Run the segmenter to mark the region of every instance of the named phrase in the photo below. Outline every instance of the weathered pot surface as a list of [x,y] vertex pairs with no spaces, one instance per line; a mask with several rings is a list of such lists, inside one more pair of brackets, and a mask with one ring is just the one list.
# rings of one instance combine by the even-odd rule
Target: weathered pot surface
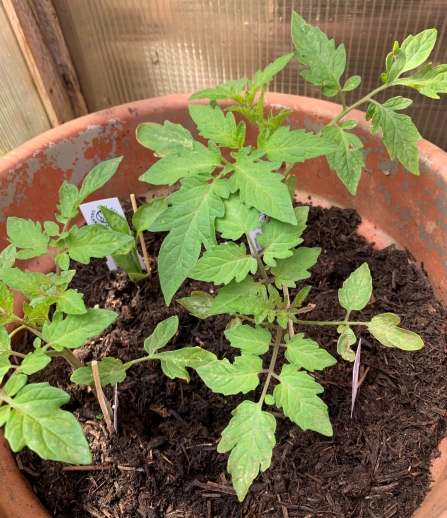
[[[39,136],[0,158],[0,250],[7,246],[6,219],[11,215],[43,222],[53,219],[60,185],[65,180],[78,184],[95,165],[104,160],[119,156],[125,156],[118,172],[110,182],[93,195],[92,200],[115,196],[122,198],[147,191],[147,185],[138,181],[138,177],[154,163],[155,159],[152,153],[137,143],[134,130],[142,121],[162,123],[166,120],[183,125],[194,133],[194,127],[187,110],[187,95],[175,95],[126,104],[74,120]],[[447,154],[427,141],[419,142],[421,177],[410,175],[395,161],[390,160],[379,137],[371,135],[363,113],[354,110],[348,117],[359,121],[356,132],[363,141],[366,166],[356,196],[351,195],[328,166],[325,158],[311,160],[296,167],[299,190],[296,197],[307,202],[310,195],[314,204],[356,208],[364,220],[360,232],[380,248],[393,242],[408,249],[424,267],[438,296],[447,303]],[[49,516],[16,466],[15,460],[0,431],[0,517],[5,518],[44,518]],[[266,110],[286,107],[293,110],[288,122],[293,127],[317,131],[339,113],[340,107],[333,103],[283,94],[266,94]],[[441,456],[434,462],[432,470],[435,481],[429,494],[413,518],[447,518],[447,438],[440,443]],[[54,267],[48,259],[39,258],[21,262],[20,267],[47,272]],[[151,196],[161,196],[160,192],[152,189]],[[22,300],[15,304],[20,309]]]

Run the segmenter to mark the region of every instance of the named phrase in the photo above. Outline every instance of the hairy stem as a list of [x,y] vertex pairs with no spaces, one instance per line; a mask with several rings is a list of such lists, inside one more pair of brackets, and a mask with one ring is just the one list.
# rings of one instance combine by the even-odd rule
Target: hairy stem
[[274,347],[270,363],[266,380],[263,389],[260,399],[258,404],[261,409],[269,386],[269,384],[271,379],[274,374],[274,371],[279,350],[284,330],[279,326],[277,326],[277,331],[275,339]]
[[261,259],[260,255],[259,255],[254,242],[251,238],[250,234],[247,232],[245,232],[246,237],[252,251],[252,253],[256,260],[258,264],[259,269],[261,272],[263,279],[264,283],[268,286],[269,282],[268,276],[263,263]]

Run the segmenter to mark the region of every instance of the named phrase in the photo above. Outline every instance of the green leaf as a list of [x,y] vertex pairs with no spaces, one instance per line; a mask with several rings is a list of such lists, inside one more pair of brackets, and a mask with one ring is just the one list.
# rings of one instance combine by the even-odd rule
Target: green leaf
[[295,192],[297,188],[297,177],[294,175],[292,175],[287,178],[286,178],[284,182],[287,187],[290,197],[291,201],[293,202],[295,198]]
[[412,103],[411,99],[407,99],[399,96],[388,100],[382,105],[375,102],[370,104],[366,116],[367,120],[371,120],[371,132],[373,135],[378,133],[381,129],[383,133],[383,140],[391,159],[397,158],[412,174],[419,175],[419,158],[418,147],[414,144],[422,138],[409,116],[396,113],[396,110],[404,109]]
[[229,181],[230,190],[233,193],[239,190],[240,199],[249,207],[254,207],[260,211],[269,216],[293,225],[296,224],[296,220],[291,202],[286,185],[282,182],[283,176],[273,172],[281,164],[258,160],[264,155],[263,151],[256,151],[247,157],[248,148],[244,148],[235,154],[236,161],[233,165],[235,170]]
[[173,214],[174,210],[173,207],[169,207],[161,213],[151,225],[148,229],[151,232],[169,232],[173,227],[176,220]]
[[254,315],[256,323],[261,323],[273,308],[272,304],[268,298],[265,286],[259,283],[254,283],[252,278],[249,276],[239,283],[233,281],[226,286],[218,290],[218,294],[214,300],[211,309],[211,314],[219,314],[226,313],[231,314],[240,313],[246,315]]
[[[4,405],[0,407],[0,427],[3,427],[9,417],[9,412],[10,414],[11,408],[8,406],[10,405]],[[1,373],[0,375],[1,377]]]
[[76,464],[91,464],[92,460],[91,454],[81,426],[72,413],[59,409],[69,401],[69,395],[62,390],[52,387],[47,383],[38,383],[25,386],[12,401],[7,401],[12,409],[7,418],[5,430],[5,436],[14,452],[20,451],[26,445],[43,459],[66,462]]
[[355,75],[348,78],[348,79],[345,83],[342,89],[344,92],[348,92],[353,90],[357,88],[360,85],[361,81],[361,77],[357,75]]
[[220,454],[232,450],[228,462],[228,470],[232,476],[233,486],[236,491],[239,501],[243,501],[252,482],[260,472],[270,468],[273,447],[276,443],[275,438],[276,422],[274,417],[269,413],[262,411],[259,405],[250,401],[243,401],[232,413],[233,417],[228,426],[222,431],[222,438],[217,449]]
[[[106,357],[102,360],[97,362],[98,370],[102,386],[113,385],[120,383],[126,378],[126,370],[127,370],[120,359]],[[87,366],[76,369],[71,376],[70,379],[73,383],[80,385],[91,385],[94,383],[94,379],[91,364],[90,362]]]
[[247,234],[260,226],[260,219],[259,221],[260,212],[253,207],[248,208],[245,203],[241,201],[238,194],[233,194],[227,199],[223,201],[225,213],[223,217],[216,219],[216,230],[219,231],[224,239],[228,239],[235,240],[239,239],[242,235]]
[[270,405],[274,405],[275,403],[274,397],[272,395],[268,394],[267,393],[264,400],[265,404]]
[[295,226],[272,219],[268,222],[263,224],[262,229],[262,233],[257,236],[258,243],[263,247],[262,256],[265,263],[269,266],[276,266],[276,259],[284,259],[293,255],[292,249],[299,245],[303,240],[301,236],[306,227],[306,223],[309,211],[309,207],[298,207],[294,209],[297,222]]
[[144,342],[144,349],[149,355],[153,355],[157,350],[165,346],[177,332],[179,323],[179,320],[177,316],[173,316],[159,323],[156,327],[154,331]]
[[157,219],[167,208],[167,203],[165,198],[157,198],[150,201],[144,205],[138,208],[136,212],[132,215],[132,224],[138,236],[141,232],[148,230],[151,226]]
[[44,222],[44,229],[47,235],[54,237],[59,235],[60,231],[59,225],[56,223],[51,221],[48,221]]
[[25,374],[17,374],[19,375],[12,376],[7,382],[4,387],[4,390],[7,396],[12,397],[14,396],[26,385],[28,378]]
[[33,374],[45,368],[51,361],[51,357],[47,356],[43,351],[37,350],[28,354],[21,364],[20,369],[21,372],[27,375]]
[[268,330],[260,326],[252,327],[248,325],[240,325],[232,329],[228,329],[224,331],[225,336],[230,342],[232,347],[238,348],[244,353],[251,353],[257,355],[263,354],[267,352],[269,348],[272,339],[271,334]]
[[283,409],[285,415],[298,425],[304,430],[310,429],[327,436],[333,436],[332,426],[330,422],[326,404],[316,395],[323,392],[323,387],[315,382],[313,378],[303,371],[298,371],[295,365],[286,364],[282,368],[279,378],[280,382],[275,388],[273,394],[277,407]]
[[122,216],[114,211],[104,206],[100,205],[99,207],[102,214],[108,226],[115,232],[121,233],[129,235],[133,235],[130,229],[126,219]]
[[309,278],[311,274],[308,272],[308,268],[312,267],[316,262],[321,252],[321,248],[313,247],[315,248],[301,247],[293,250],[293,255],[284,259],[277,259],[277,266],[270,269],[275,278],[275,283],[279,289],[283,287],[281,286],[295,287],[295,283],[299,280]]
[[57,310],[66,314],[79,315],[83,314],[87,312],[85,305],[83,301],[83,294],[74,289],[69,289],[59,296],[57,302]]
[[87,175],[84,179],[82,184],[77,202],[76,207],[90,195],[108,182],[112,178],[124,157],[120,157],[112,159],[103,162],[94,167]]
[[405,54],[401,49],[397,49],[388,55],[386,59],[386,68],[387,72],[385,75],[385,83],[392,83],[402,72],[405,66],[406,60]]
[[45,322],[43,326],[42,333],[44,340],[52,347],[57,350],[61,350],[63,347],[70,348],[76,348],[82,346],[86,340],[97,335],[107,328],[111,323],[115,321],[118,315],[114,312],[103,309],[95,308],[88,308],[86,313],[81,315],[67,315],[65,320],[60,312],[55,312],[52,322]]
[[178,289],[187,276],[199,257],[202,242],[207,250],[216,244],[214,218],[224,216],[224,206],[221,198],[229,195],[227,184],[225,180],[218,180],[208,184],[201,177],[190,177],[182,180],[182,188],[170,196],[168,201],[172,202],[175,225],[163,242],[159,255],[159,273],[162,290],[167,304],[169,304]]
[[189,105],[189,109],[190,115],[200,131],[199,135],[207,139],[211,139],[222,147],[237,148],[242,147],[245,139],[245,123],[241,122],[237,127],[234,116],[231,112],[226,114],[217,106],[214,108],[209,105],[201,105]]
[[415,333],[399,327],[397,327],[400,322],[400,318],[396,315],[392,313],[383,313],[373,317],[370,323],[367,324],[369,332],[382,344],[388,347],[395,347],[403,350],[412,351],[421,349],[424,345],[423,341],[420,336]]
[[14,298],[13,294],[9,291],[7,287],[4,283],[0,281],[0,325],[10,322],[12,317],[14,313]]
[[291,308],[297,308],[301,307],[304,301],[307,297],[311,289],[311,286],[306,286],[300,290],[291,304]]
[[4,249],[0,254],[0,268],[9,268],[13,267],[15,262],[16,256],[16,248],[12,245],[10,245]]
[[207,318],[211,315],[210,311],[214,298],[214,297],[209,294],[202,291],[194,291],[190,293],[190,297],[181,298],[176,301],[186,308],[189,312],[191,314],[201,319]]
[[185,149],[192,150],[194,141],[190,132],[179,124],[174,124],[166,120],[163,125],[155,123],[143,123],[138,126],[136,132],[136,137],[139,143],[145,147],[151,149],[159,157],[178,154],[179,151]]
[[70,262],[70,258],[68,254],[66,253],[62,253],[64,254],[58,254],[55,259],[55,262],[58,267],[62,270],[68,270]]
[[335,152],[338,150],[339,146],[331,141],[313,133],[302,130],[296,130],[290,131],[290,126],[283,126],[279,128],[261,148],[265,151],[269,160],[276,162],[280,162],[284,161],[292,164],[305,161],[309,159]]
[[355,195],[360,178],[362,170],[365,164],[362,151],[363,145],[360,139],[355,135],[346,132],[343,127],[336,125],[333,125],[324,127],[321,133],[326,139],[330,140],[339,146],[339,151],[326,155],[330,169],[336,172],[340,179],[347,188],[351,194]]
[[149,274],[144,273],[132,272],[127,272],[130,280],[133,282],[138,282],[143,280],[149,277]]
[[342,288],[339,289],[338,294],[340,305],[347,310],[348,316],[352,310],[362,310],[368,303],[371,297],[372,291],[372,280],[370,271],[367,263],[364,263],[353,272],[350,275],[344,282]]
[[308,371],[313,372],[316,370],[321,370],[336,363],[336,359],[325,350],[319,347],[318,343],[310,339],[304,337],[304,333],[299,333],[285,343],[287,347],[285,354],[286,359],[292,364],[300,368],[304,368]]
[[8,372],[12,366],[10,362],[9,357],[4,354],[0,354],[0,383],[2,382],[4,377]]
[[[51,279],[47,276],[39,272],[31,272],[27,271],[23,272],[18,268],[2,268],[0,271],[0,279],[13,290],[21,291],[23,293],[30,299],[46,295],[45,288],[52,285]],[[4,308],[10,308],[10,297],[3,288],[0,287],[0,296],[7,298],[3,301],[5,304]]]
[[114,253],[113,257],[119,268],[129,274],[129,279],[131,274],[138,274],[141,270],[141,268],[135,259],[133,254],[121,255],[115,255]]
[[52,303],[52,300],[46,300],[43,302],[34,306],[32,306],[24,301],[23,306],[23,313],[27,320],[31,324],[36,324],[39,326],[43,326],[43,323],[48,320],[49,309]]
[[195,100],[210,99],[211,101],[224,100],[234,99],[240,96],[247,82],[247,78],[243,78],[239,80],[232,80],[225,83],[214,88],[205,89],[193,94],[189,99],[190,101]]
[[221,244],[212,248],[211,250],[205,252],[189,273],[189,278],[210,282],[214,282],[214,284],[227,284],[234,279],[239,282],[245,278],[249,272],[255,274],[258,266],[255,258],[246,254],[246,246],[242,242],[239,246],[234,243],[230,242],[227,244]]
[[176,377],[184,379],[189,382],[190,380],[189,374],[186,368],[187,366],[196,370],[201,367],[206,365],[212,361],[216,360],[216,356],[212,353],[205,350],[199,347],[194,347],[190,348],[185,348],[177,350],[157,353],[153,358],[161,361],[161,367],[165,375],[172,379],[176,378]]
[[143,175],[139,177],[139,180],[155,185],[172,185],[184,177],[213,172],[215,168],[219,166],[221,162],[221,158],[220,153],[213,149],[212,144],[209,149],[199,142],[194,142],[194,146],[192,150],[188,149],[181,149],[178,154],[165,157],[158,161],[147,171]]
[[347,325],[341,325],[337,327],[337,331],[340,335],[337,342],[337,351],[340,356],[344,359],[351,362],[355,361],[355,352],[349,347],[357,342],[356,338],[354,333],[351,328]]
[[421,70],[415,74],[409,77],[402,78],[396,81],[395,84],[402,85],[416,89],[421,94],[433,99],[439,99],[439,93],[447,93],[447,65],[440,65],[433,68],[431,63],[429,63]]
[[[0,326],[0,357],[2,353],[2,352],[6,351],[11,351],[11,341],[8,333],[5,327],[4,326]],[[8,352],[7,352],[5,357],[9,356]]]
[[75,185],[68,182],[64,181],[59,190],[60,205],[56,207],[60,211],[62,218],[58,218],[58,221],[65,222],[74,217],[78,214],[77,208],[79,204],[78,202],[79,198],[79,193],[78,189]]
[[119,250],[133,241],[133,236],[115,232],[106,228],[105,226],[97,224],[82,227],[78,232],[76,236],[70,234],[65,241],[65,245],[70,258],[83,264],[88,264],[92,257],[101,258],[110,255]]
[[245,353],[234,359],[233,365],[226,359],[213,361],[197,369],[197,372],[204,382],[213,392],[228,395],[236,394],[240,392],[245,393],[255,389],[259,383],[259,374],[262,370],[262,360],[256,354]]
[[345,69],[346,61],[346,52],[343,44],[336,48],[334,40],[330,40],[319,28],[308,25],[301,16],[294,12],[292,15],[292,38],[297,51],[295,55],[299,61],[309,68],[301,72],[301,75],[308,81],[317,86],[322,86],[322,93],[329,97],[335,96],[341,88],[339,80]]
[[7,232],[9,237],[9,241],[15,246],[21,248],[26,249],[25,254],[17,253],[16,257],[20,259],[27,259],[47,254],[50,236],[43,231],[40,222],[35,223],[31,220],[27,220],[15,217],[9,217],[7,220]]
[[415,68],[422,64],[429,56],[436,42],[437,36],[437,29],[429,29],[423,31],[415,36],[409,35],[404,41],[401,46],[401,50],[404,52],[406,60],[402,72],[404,72]]
[[282,70],[283,70],[293,56],[293,52],[280,57],[270,64],[262,71],[258,71],[255,73],[253,81],[250,84],[251,89],[254,90],[258,89],[265,84],[271,82],[274,76]]

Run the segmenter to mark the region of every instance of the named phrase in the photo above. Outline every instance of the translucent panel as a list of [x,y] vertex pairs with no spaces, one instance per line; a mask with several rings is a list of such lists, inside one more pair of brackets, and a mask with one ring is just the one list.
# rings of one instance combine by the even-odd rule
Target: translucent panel
[[[347,97],[349,103],[379,86],[385,57],[392,47],[394,41],[435,26],[439,31],[438,42],[432,59],[435,65],[447,61],[447,40],[444,35],[447,19],[447,3],[439,0],[239,0],[94,0],[53,0],[90,110],[94,111],[129,101],[168,94],[193,91],[252,74],[279,56],[293,50],[290,34],[291,13],[295,10],[310,23],[318,25],[339,44],[344,42],[347,49],[349,75],[358,74],[362,76],[362,86]],[[447,117],[447,100],[433,101],[409,91],[404,94],[416,100],[407,113],[415,112],[417,124],[423,137],[447,149],[447,133],[442,130]],[[320,97],[320,90],[299,77],[302,68],[295,59],[275,80],[271,89],[280,92]],[[390,95],[402,94],[395,90]]]
[[2,6],[0,2],[0,132],[0,156],[46,130],[50,129],[50,124],[19,46]]

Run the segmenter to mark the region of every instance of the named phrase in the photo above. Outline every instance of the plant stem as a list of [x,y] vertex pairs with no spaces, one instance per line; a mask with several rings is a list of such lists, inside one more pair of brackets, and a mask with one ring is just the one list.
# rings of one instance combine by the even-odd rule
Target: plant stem
[[287,163],[286,166],[286,168],[283,174],[284,176],[283,182],[284,181],[286,181],[290,174],[293,168],[296,164],[297,163]]
[[20,353],[7,349],[0,349],[0,354],[6,353],[11,356],[15,356],[23,359],[27,357],[25,356],[27,355]]
[[269,281],[265,268],[259,255],[253,240],[251,238],[248,232],[245,232],[246,237],[252,251],[252,255],[254,256],[258,264],[259,270],[260,270],[263,277],[264,282],[267,286],[269,283]]
[[83,362],[76,357],[73,353],[73,352],[68,349],[64,348],[62,351],[58,351],[54,350],[50,351],[46,351],[45,354],[50,357],[63,357],[71,364],[73,368],[77,369],[83,367],[85,367],[84,366]]
[[366,102],[370,102],[372,97],[381,91],[391,86],[395,86],[391,83],[380,86],[369,94],[361,99],[350,106],[343,109],[341,113],[334,118],[327,126],[335,124],[352,110],[356,108],[362,104]]
[[10,340],[12,337],[23,329],[26,329],[26,326],[24,325],[22,325],[14,329],[9,335]]
[[341,103],[344,110],[346,110],[346,103],[344,94],[342,90],[339,90],[339,94]]
[[279,326],[277,326],[277,331],[275,339],[274,347],[270,363],[266,380],[263,389],[260,399],[258,404],[261,409],[269,386],[270,381],[274,373],[275,366],[280,346],[284,330]]
[[362,325],[366,326],[372,322],[361,322],[339,321],[312,321],[300,320],[296,320],[295,323],[299,325],[315,325],[319,326],[334,325],[338,326],[341,325]]

